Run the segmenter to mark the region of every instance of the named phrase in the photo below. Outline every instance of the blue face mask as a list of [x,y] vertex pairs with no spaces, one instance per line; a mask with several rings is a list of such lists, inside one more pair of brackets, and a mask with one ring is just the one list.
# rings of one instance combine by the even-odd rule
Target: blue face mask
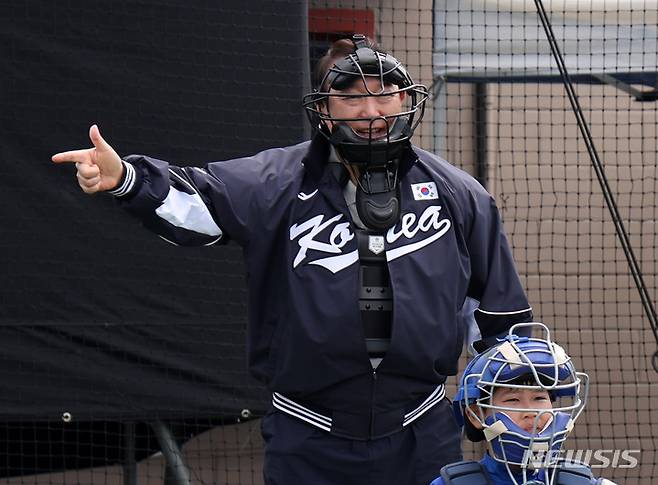
[[516,424],[509,416],[502,412],[497,412],[485,419],[485,424],[489,430],[485,435],[495,430],[498,434],[488,441],[495,460],[518,466],[529,465],[533,468],[544,468],[557,462],[560,450],[572,427],[571,415],[566,413],[545,410],[553,416],[545,428],[534,433],[530,433]]

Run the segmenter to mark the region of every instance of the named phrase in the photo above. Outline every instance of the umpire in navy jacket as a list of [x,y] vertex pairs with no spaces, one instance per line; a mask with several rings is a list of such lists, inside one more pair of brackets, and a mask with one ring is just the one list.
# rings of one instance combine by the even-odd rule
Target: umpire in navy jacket
[[413,82],[402,64],[365,36],[357,35],[334,43],[315,69],[315,90],[302,100],[315,132],[311,142],[268,150],[247,158],[209,163],[204,169],[177,166],[139,154],[122,159],[102,137],[97,126],[90,127],[91,148],[55,154],[53,162],[76,162],[78,182],[85,193],[108,191],[128,211],[165,239],[180,245],[223,244],[231,238],[244,248],[250,296],[248,343],[250,371],[272,390],[272,407],[261,423],[265,449],[264,475],[266,484],[330,484],[425,485],[438,475],[442,466],[461,459],[460,433],[444,391],[446,376],[455,375],[463,343],[463,326],[458,315],[467,296],[480,303],[474,314],[483,338],[478,345],[484,348],[515,323],[532,321],[532,313],[519,280],[494,200],[472,177],[438,157],[412,145],[410,139],[423,113],[428,89]]

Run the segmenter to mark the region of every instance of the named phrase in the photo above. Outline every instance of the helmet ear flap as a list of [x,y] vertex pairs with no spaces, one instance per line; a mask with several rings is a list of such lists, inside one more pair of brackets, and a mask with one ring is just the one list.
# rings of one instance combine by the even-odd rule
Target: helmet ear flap
[[485,436],[483,430],[475,427],[471,421],[468,417],[466,409],[464,409],[464,432],[468,440],[475,443],[480,442],[485,440]]

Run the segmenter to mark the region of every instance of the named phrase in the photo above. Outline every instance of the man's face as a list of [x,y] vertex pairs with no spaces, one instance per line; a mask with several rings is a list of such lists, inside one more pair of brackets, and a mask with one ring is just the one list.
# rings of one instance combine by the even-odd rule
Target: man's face
[[[365,84],[360,80],[356,82],[350,87],[344,90],[331,89],[330,93],[338,96],[328,96],[327,105],[323,107],[323,111],[335,119],[347,119],[352,121],[344,121],[357,135],[365,139],[380,139],[386,137],[388,131],[395,120],[387,117],[398,114],[403,111],[404,92],[397,92],[397,86],[390,84],[384,85],[384,95],[371,95],[360,97],[352,97],[348,95],[360,95],[381,92],[380,80],[376,78],[368,78]],[[333,129],[333,123],[328,120],[329,129]]]

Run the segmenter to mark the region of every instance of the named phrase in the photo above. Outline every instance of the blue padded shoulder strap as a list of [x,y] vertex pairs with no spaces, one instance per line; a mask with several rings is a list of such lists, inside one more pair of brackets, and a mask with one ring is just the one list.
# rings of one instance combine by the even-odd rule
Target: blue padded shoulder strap
[[476,461],[462,461],[446,465],[441,470],[440,475],[446,485],[491,485],[491,481],[488,474],[482,464]]
[[590,468],[585,464],[578,462],[562,462],[557,472],[554,483],[557,485],[591,485],[593,482],[593,476]]

